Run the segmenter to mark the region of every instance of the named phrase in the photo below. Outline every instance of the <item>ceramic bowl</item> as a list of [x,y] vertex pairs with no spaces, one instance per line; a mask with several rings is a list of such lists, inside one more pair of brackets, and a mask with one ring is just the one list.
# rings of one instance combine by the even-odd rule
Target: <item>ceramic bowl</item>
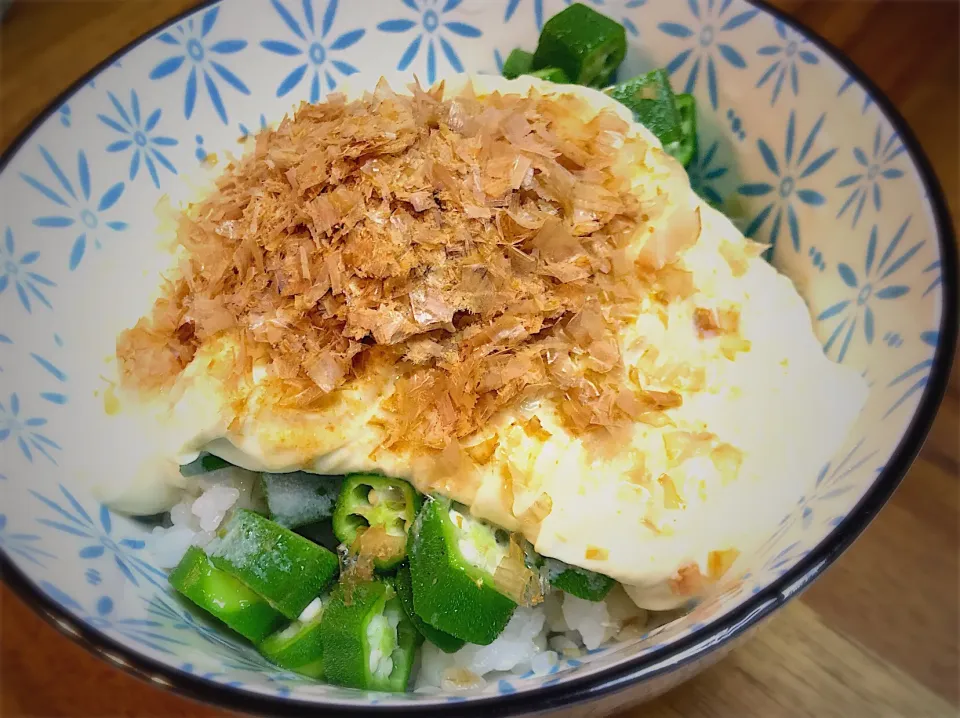
[[689,174],[700,194],[724,207],[749,235],[774,244],[773,261],[792,278],[807,301],[826,354],[861,371],[870,387],[869,400],[843,449],[822,467],[811,489],[781,521],[746,574],[679,620],[639,638],[563,662],[552,675],[496,679],[472,694],[376,695],[320,684],[278,670],[174,597],[144,544],[149,528],[102,506],[73,479],[85,456],[80,432],[103,407],[89,397],[91,351],[100,358],[112,352],[112,337],[96,334],[91,318],[111,307],[111,283],[135,279],[137,251],[157,239],[157,200],[179,189],[207,155],[236,148],[237,138],[278,120],[299,100],[317,100],[346,82],[372,85],[381,73],[402,85],[416,73],[425,83],[462,70],[494,73],[513,46],[533,47],[543,20],[566,6],[564,0],[229,0],[203,4],[109,58],[52,104],[3,156],[0,172],[0,472],[0,543],[4,578],[26,601],[74,638],[119,666],[177,691],[243,710],[292,714],[314,709],[468,715],[534,712],[600,696],[633,685],[643,698],[687,676],[802,589],[845,550],[889,497],[920,447],[943,392],[956,336],[957,278],[953,233],[940,189],[910,129],[875,87],[831,46],[764,6],[739,0],[592,0],[594,6],[627,26],[631,46],[620,76],[666,65],[678,90],[695,93],[701,113],[699,151]]

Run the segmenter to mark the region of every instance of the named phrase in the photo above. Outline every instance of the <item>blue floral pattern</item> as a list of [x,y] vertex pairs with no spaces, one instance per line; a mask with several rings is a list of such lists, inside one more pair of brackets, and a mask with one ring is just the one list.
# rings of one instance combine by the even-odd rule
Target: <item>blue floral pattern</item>
[[34,452],[38,452],[53,464],[58,464],[52,453],[61,450],[61,446],[40,431],[47,423],[47,419],[39,416],[24,417],[21,413],[21,402],[17,393],[11,393],[8,402],[0,402],[0,443],[4,443],[8,440],[15,442],[23,456],[32,463],[34,459]]
[[234,688],[242,687],[244,684],[240,681],[235,680],[231,681],[221,680],[225,674],[221,672],[203,671],[191,663],[184,663],[179,666],[179,670],[206,680],[215,681]]
[[113,534],[113,521],[110,510],[104,505],[100,504],[95,512],[99,519],[95,521],[78,500],[61,484],[58,489],[67,502],[62,505],[36,491],[29,491],[33,496],[54,512],[58,519],[39,518],[38,522],[81,540],[76,542],[80,547],[77,556],[86,561],[104,558],[112,558],[115,565],[126,579],[136,587],[142,578],[157,586],[166,587],[166,575],[136,554],[144,549],[146,544],[142,539],[116,538]]
[[886,412],[883,418],[887,418],[926,386],[933,363],[932,351],[936,348],[938,341],[938,330],[929,330],[921,333],[919,339],[925,345],[931,349],[931,356],[913,365],[898,375],[888,384],[888,388],[895,388],[902,393]]
[[842,217],[852,206],[852,226],[856,227],[868,197],[872,197],[872,204],[877,211],[881,210],[883,202],[881,184],[884,180],[895,180],[904,177],[904,171],[889,164],[905,151],[896,134],[892,132],[884,143],[883,125],[877,125],[871,152],[869,156],[859,145],[853,149],[852,153],[859,167],[855,173],[844,178],[836,186],[848,190],[849,194],[837,213],[837,218]]
[[332,56],[350,48],[362,39],[366,31],[361,28],[356,28],[338,35],[328,42],[327,39],[335,22],[339,0],[328,0],[318,29],[312,0],[304,0],[302,4],[303,25],[280,0],[271,0],[271,4],[293,37],[292,41],[280,40],[265,40],[260,43],[263,48],[280,56],[298,58],[298,64],[280,83],[276,91],[278,98],[287,95],[309,75],[310,90],[309,97],[311,102],[318,102],[321,94],[321,74],[326,83],[327,90],[332,91],[337,87],[336,73],[347,76],[357,73],[357,68],[345,60]]
[[[640,37],[640,32],[629,11],[634,10],[646,4],[647,0],[627,0],[622,6],[624,11],[617,19],[633,37]],[[544,22],[544,0],[533,0],[532,4],[535,23],[537,30],[542,30]],[[505,23],[511,20],[524,0],[507,0],[504,16]],[[586,4],[594,5],[599,12],[609,15],[612,8],[617,6],[613,3],[608,3],[604,0],[586,0]],[[576,0],[564,0],[565,4],[569,6]]]
[[5,514],[0,513],[0,549],[19,556],[25,560],[38,566],[45,567],[45,559],[56,559],[56,556],[39,547],[41,537],[35,534],[17,533],[7,531],[8,519]]
[[665,65],[672,77],[685,67],[689,67],[683,93],[694,93],[702,72],[706,77],[706,84],[711,106],[717,110],[719,99],[717,60],[721,60],[728,66],[735,69],[747,68],[745,57],[728,42],[732,34],[755,18],[760,11],[753,9],[730,13],[732,2],[728,0],[717,4],[714,0],[686,0],[690,16],[687,22],[663,22],[658,25],[659,30],[669,36],[683,41],[688,46]]
[[[31,352],[30,355],[34,362],[61,385],[65,384],[67,380],[67,375],[51,361],[36,353]],[[59,390],[57,391],[41,391],[39,395],[44,400],[56,405],[63,405],[68,402],[68,395]]]
[[268,128],[268,124],[264,114],[260,114],[259,119],[259,123],[252,129],[248,128],[244,123],[239,123],[238,128],[241,133],[241,138],[244,139]]
[[248,96],[250,91],[246,84],[217,58],[238,53],[247,47],[247,41],[242,39],[224,39],[210,44],[210,34],[216,23],[220,10],[220,6],[214,6],[202,14],[199,18],[191,17],[184,23],[178,24],[173,30],[159,34],[158,41],[177,48],[176,53],[155,66],[148,77],[153,80],[159,80],[178,73],[181,68],[187,67],[183,106],[184,116],[188,119],[192,117],[196,104],[198,92],[198,81],[202,77],[209,99],[222,122],[227,125],[228,114],[217,83],[218,78],[232,89]]
[[717,163],[717,155],[720,142],[716,140],[701,152],[703,148],[698,145],[688,168],[688,173],[692,188],[702,197],[716,207],[722,207],[723,199],[714,183],[728,174],[728,168]]
[[[81,319],[89,288],[155,239],[155,204],[167,193],[177,202],[186,177],[241,149],[236,141],[279,122],[293,104],[401,66],[404,77],[429,82],[455,70],[491,71],[499,54],[517,46],[534,49],[536,29],[571,0],[275,0],[206,5],[135,48],[64,100],[12,154],[0,177],[0,194],[9,200],[0,230],[0,304],[5,310],[0,343],[0,552],[76,621],[176,670],[263,695],[339,701],[354,707],[472,701],[472,695],[365,695],[273,670],[251,647],[175,596],[149,554],[151,523],[107,511],[73,477],[78,471],[76,444],[61,433],[81,421],[109,421],[93,415],[80,352],[95,343]],[[813,309],[815,327],[832,359],[840,358],[865,378],[870,404],[842,450],[834,455],[787,515],[775,518],[761,549],[713,599],[702,601],[689,616],[637,638],[560,662],[551,676],[495,676],[478,694],[516,693],[586,675],[602,666],[663,648],[710,624],[790,570],[829,534],[873,484],[933,380],[944,301],[953,296],[936,239],[935,185],[921,183],[924,163],[914,161],[880,104],[817,44],[745,0],[582,0],[628,28],[627,73],[669,64],[677,91],[692,88],[700,98],[702,141],[689,173],[694,189],[762,239],[780,240],[774,261],[794,277]]]
[[46,581],[40,581],[40,587],[45,593],[62,605],[81,615],[90,626],[99,630],[115,633],[134,642],[160,652],[173,655],[172,645],[186,645],[169,634],[161,633],[157,630],[163,625],[156,621],[138,618],[117,618],[114,614],[115,603],[112,598],[105,595],[96,600],[92,611],[86,610],[79,602],[56,586]]
[[870,233],[862,274],[858,275],[852,267],[842,262],[836,266],[842,282],[854,293],[849,298],[843,299],[830,306],[817,316],[817,321],[840,320],[824,346],[824,350],[829,354],[842,334],[843,339],[839,346],[837,361],[843,362],[855,331],[860,323],[867,344],[872,344],[876,331],[876,314],[874,308],[877,299],[884,302],[900,298],[910,292],[910,285],[900,283],[900,272],[924,245],[924,239],[917,242],[897,256],[898,248],[912,220],[909,216],[896,232],[884,250],[882,255],[877,259],[879,229],[875,224]]
[[174,146],[178,144],[177,140],[171,137],[152,134],[161,119],[162,111],[159,107],[153,111],[144,120],[142,117],[139,97],[135,90],[131,90],[129,110],[122,104],[112,92],[107,93],[116,113],[116,117],[98,113],[99,120],[108,127],[121,134],[123,138],[109,144],[106,148],[108,152],[129,152],[131,156],[129,168],[129,181],[134,181],[138,175],[141,163],[145,165],[155,187],[160,188],[160,181],[157,169],[158,164],[176,176],[177,171],[174,165],[163,153],[161,148]]
[[18,256],[12,230],[8,226],[5,231],[3,244],[0,248],[0,294],[2,294],[12,285],[23,308],[30,314],[33,308],[31,296],[49,309],[53,308],[43,289],[55,287],[56,283],[32,269],[40,257],[40,252],[35,250]]
[[796,113],[792,111],[788,120],[783,153],[779,156],[764,139],[759,139],[757,144],[764,163],[776,182],[754,182],[741,185],[737,191],[744,197],[772,197],[745,229],[745,234],[753,238],[769,217],[773,217],[769,238],[770,244],[775,248],[785,218],[794,250],[799,252],[801,246],[799,221],[794,205],[794,199],[813,208],[826,204],[826,198],[821,192],[812,188],[811,178],[831,160],[836,152],[835,148],[827,150],[816,156],[811,155],[826,118],[824,113],[818,118],[796,153]]
[[147,602],[147,613],[174,629],[190,631],[194,633],[206,642],[231,652],[237,652],[235,644],[218,628],[204,622],[196,617],[187,609],[182,607],[177,603],[178,599],[158,594],[149,598]]
[[858,86],[854,77],[852,76],[846,76],[837,92],[837,98],[843,95],[853,87],[858,87],[863,92],[864,98],[861,111],[862,113],[866,113],[867,109],[873,104],[873,100],[868,91],[864,88]]
[[126,230],[127,222],[107,218],[124,192],[125,183],[118,182],[108,187],[95,203],[92,199],[92,176],[86,153],[81,149],[77,154],[77,175],[80,192],[76,192],[71,181],[52,156],[43,146],[38,146],[39,151],[47,168],[57,182],[58,188],[53,189],[31,175],[24,173],[20,175],[26,183],[60,208],[56,210],[64,213],[37,217],[32,222],[37,227],[75,230],[80,227],[80,233],[73,241],[69,255],[68,267],[72,271],[78,267],[86,252],[89,238],[95,248],[100,248],[103,227],[115,232]]
[[407,70],[418,56],[422,47],[426,44],[426,60],[427,84],[433,84],[437,77],[437,44],[440,47],[450,67],[456,72],[462,72],[464,67],[451,41],[444,33],[448,32],[455,36],[463,38],[480,38],[483,32],[473,25],[453,20],[446,20],[444,16],[458,7],[464,0],[447,0],[441,5],[439,0],[401,0],[403,6],[417,14],[416,20],[406,17],[393,19],[378,23],[378,30],[389,33],[416,33],[397,63],[397,70]]
[[[544,22],[544,0],[532,0],[532,4],[535,22],[537,30],[541,30]],[[509,22],[514,16],[517,10],[525,0],[507,0],[505,8],[504,19],[504,23]]]
[[930,282],[922,295],[925,297],[942,285],[941,260],[936,260],[928,265],[923,271],[924,275],[929,278]]
[[809,49],[809,40],[787,28],[783,21],[777,21],[774,26],[780,42],[763,46],[756,52],[759,56],[774,58],[755,85],[758,89],[770,83],[772,87],[770,104],[775,105],[780,96],[783,87],[786,81],[794,96],[800,95],[800,66],[805,65],[815,65],[819,63],[819,57]]
[[[857,454],[865,443],[862,438],[833,468],[829,462],[822,468],[811,491],[799,500],[796,515],[804,530],[808,530],[813,523],[817,506],[828,506],[828,501],[838,498],[854,489],[854,485],[846,481],[849,476],[861,468],[877,454],[875,450],[858,457]],[[842,517],[833,516],[826,523],[830,525],[836,525]]]

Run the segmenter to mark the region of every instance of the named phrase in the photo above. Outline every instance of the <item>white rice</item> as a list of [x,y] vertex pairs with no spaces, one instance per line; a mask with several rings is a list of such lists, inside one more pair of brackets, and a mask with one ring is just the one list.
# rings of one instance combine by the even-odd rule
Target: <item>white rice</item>
[[536,675],[548,674],[562,659],[576,658],[618,636],[626,624],[646,623],[646,612],[635,607],[620,587],[616,586],[604,601],[592,603],[558,591],[548,593],[543,604],[534,608],[518,608],[500,636],[488,646],[467,645],[455,653],[445,654],[429,642],[424,643],[421,664],[416,683],[416,690],[423,693],[478,688],[503,676],[518,676],[532,672]]
[[227,467],[222,469],[198,476],[190,481],[180,502],[171,509],[169,516],[171,526],[154,527],[148,542],[148,549],[152,553],[156,566],[163,568],[174,568],[191,545],[206,547],[215,537],[215,532],[232,509],[239,508],[258,508],[261,501],[256,494],[258,474],[235,467]]
[[[647,613],[635,605],[617,584],[603,602],[589,602],[559,591],[548,592],[543,603],[534,608],[519,607],[500,636],[488,646],[468,644],[453,654],[445,654],[428,641],[423,644],[416,674],[416,691],[424,693],[476,689],[502,677],[528,674],[547,675],[563,660],[577,658],[611,640],[632,636],[649,623]],[[157,566],[164,568],[175,567],[190,545],[208,547],[216,538],[216,531],[236,508],[263,509],[263,501],[257,490],[257,474],[233,466],[192,478],[180,502],[170,510],[168,526],[154,528],[148,544]],[[392,666],[392,657],[374,649],[370,657],[372,670],[388,673]],[[395,622],[383,617],[384,625],[375,625],[374,633],[382,637],[382,631],[396,632]],[[304,613],[300,620],[309,620],[321,607],[318,599]]]

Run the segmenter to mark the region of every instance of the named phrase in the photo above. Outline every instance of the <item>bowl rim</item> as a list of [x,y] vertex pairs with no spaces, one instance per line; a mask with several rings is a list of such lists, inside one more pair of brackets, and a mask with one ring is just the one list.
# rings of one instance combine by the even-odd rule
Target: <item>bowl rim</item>
[[[449,716],[452,709],[461,717],[484,716],[494,707],[500,715],[542,712],[592,700],[679,669],[723,647],[800,593],[849,547],[891,497],[915,459],[933,423],[949,382],[958,336],[958,260],[954,226],[940,182],[912,129],[887,96],[844,52],[804,24],[764,0],[744,0],[804,36],[865,89],[902,140],[924,186],[937,230],[942,272],[941,319],[930,375],[916,410],[884,469],[850,513],[790,570],[725,615],[673,643],[586,676],[528,690],[453,703],[366,706],[265,695],[210,681],[158,662],[123,645],[74,616],[39,589],[0,548],[0,578],[14,593],[53,627],[90,652],[135,677],[198,701],[245,713],[294,716],[321,709],[330,715]],[[89,70],[58,95],[17,135],[0,156],[0,173],[37,130],[64,102],[119,58],[186,17],[223,0],[203,0],[132,40]]]

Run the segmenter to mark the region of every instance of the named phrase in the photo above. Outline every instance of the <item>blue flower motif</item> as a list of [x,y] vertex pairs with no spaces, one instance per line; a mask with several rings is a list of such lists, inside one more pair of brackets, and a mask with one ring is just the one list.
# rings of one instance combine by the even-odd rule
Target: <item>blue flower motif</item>
[[104,505],[99,505],[98,522],[94,520],[75,497],[61,484],[60,489],[67,502],[63,506],[33,490],[29,492],[66,521],[41,518],[37,522],[68,534],[87,540],[77,554],[81,559],[92,560],[111,555],[122,575],[134,585],[139,586],[138,576],[161,588],[166,587],[166,575],[133,553],[144,549],[145,541],[138,539],[114,539],[110,510]]
[[65,127],[71,127],[71,109],[69,104],[65,103],[59,108],[58,112],[60,119],[61,124]]
[[[628,15],[623,15],[620,20],[621,24],[625,27],[628,32],[635,37],[640,37],[640,31]],[[638,8],[646,4],[647,0],[628,0],[623,7],[627,10]],[[566,0],[569,4],[575,0]]]
[[883,341],[891,348],[897,349],[903,345],[903,337],[897,332],[891,332],[889,331],[884,334]]
[[36,544],[40,539],[38,535],[19,533],[11,533],[6,531],[7,525],[7,515],[0,513],[0,548],[8,553],[15,554],[28,561],[38,566],[45,567],[41,559],[57,559],[54,555],[42,550]]
[[881,123],[876,130],[870,158],[861,147],[854,147],[853,156],[863,170],[843,179],[837,184],[837,188],[853,188],[837,214],[837,218],[841,217],[851,206],[856,205],[852,218],[852,227],[856,226],[868,196],[872,196],[873,203],[876,210],[880,211],[882,203],[881,181],[898,179],[904,177],[904,171],[888,164],[905,151],[905,147],[899,143],[899,136],[893,132],[884,144],[883,139],[883,128]]
[[839,350],[837,361],[843,361],[858,323],[862,320],[864,337],[868,344],[872,344],[875,333],[875,315],[871,303],[875,300],[889,301],[903,296],[910,291],[910,286],[894,283],[894,275],[908,263],[924,244],[926,240],[921,240],[898,256],[894,257],[910,223],[912,217],[908,217],[889,242],[880,259],[876,261],[878,245],[878,227],[874,225],[869,238],[862,276],[858,276],[855,270],[845,263],[838,263],[837,268],[841,279],[848,288],[855,291],[851,297],[833,304],[818,315],[817,322],[837,318],[841,319],[824,346],[824,351],[828,353],[846,328],[846,333]]
[[0,249],[0,295],[4,292],[12,282],[18,296],[20,303],[28,313],[32,313],[31,295],[48,308],[52,308],[51,304],[41,290],[41,287],[56,287],[54,282],[30,269],[40,257],[40,251],[32,251],[17,257],[15,244],[12,231],[8,226],[5,232],[3,245]]
[[147,613],[163,621],[170,627],[177,630],[184,630],[193,632],[206,642],[234,653],[238,650],[231,641],[223,635],[223,631],[215,627],[206,624],[192,615],[190,611],[182,608],[173,599],[167,600],[160,595],[152,595],[147,602]]
[[203,672],[190,663],[185,663],[180,665],[179,669],[184,672],[198,677],[207,680],[219,682],[230,687],[241,687],[245,684],[239,681],[222,681],[218,679],[225,674],[218,672]]
[[296,87],[310,72],[310,101],[314,103],[319,101],[321,90],[321,74],[329,91],[336,89],[337,81],[332,70],[346,76],[357,73],[358,69],[350,63],[334,58],[331,54],[350,48],[364,36],[365,29],[356,29],[346,32],[327,42],[328,36],[335,21],[339,0],[328,0],[318,32],[315,21],[312,0],[302,0],[303,26],[298,22],[290,11],[278,0],[271,0],[273,7],[286,26],[294,36],[293,43],[279,40],[265,40],[260,43],[263,48],[278,55],[303,59],[281,82],[276,91],[277,97],[283,97]]
[[47,424],[47,419],[40,417],[25,418],[21,416],[21,405],[17,393],[10,394],[9,406],[0,402],[0,444],[8,439],[15,440],[21,452],[28,461],[33,462],[33,451],[38,451],[56,466],[57,462],[50,453],[50,449],[61,450],[58,444],[37,430]]
[[209,35],[217,20],[219,7],[215,6],[204,12],[198,24],[193,17],[175,27],[173,31],[163,32],[157,40],[178,48],[177,53],[159,63],[149,74],[150,79],[157,80],[173,75],[185,65],[189,67],[184,94],[184,113],[187,120],[191,117],[195,108],[198,91],[198,79],[202,76],[211,103],[224,124],[228,124],[228,116],[217,83],[217,77],[237,91],[245,95],[251,94],[249,89],[240,78],[215,58],[219,56],[234,54],[246,48],[248,41],[240,39],[228,39],[209,44]]
[[[4,334],[0,334],[0,344],[7,345],[11,345],[14,343],[11,338]],[[6,479],[6,476],[0,475],[0,479]],[[2,366],[0,366],[0,372],[3,372],[4,370]]]
[[257,674],[259,678],[264,679],[269,683],[275,684],[277,695],[286,696],[291,693],[291,686],[316,684],[312,679],[293,673],[285,671],[278,671],[277,667],[252,650],[239,651],[231,645],[232,651],[231,655],[223,656],[223,667],[230,670],[251,672]]
[[[895,377],[886,387],[890,388],[905,384],[909,380],[914,381],[887,411],[884,415],[884,419],[888,417],[917,392],[921,390],[926,386],[933,363],[933,357],[932,352],[930,357],[912,366]],[[920,333],[920,341],[934,351],[938,343],[939,335],[938,330],[931,330]]]
[[929,265],[923,270],[923,274],[932,277],[931,283],[924,292],[922,296],[925,297],[942,284],[941,260],[936,260]]
[[100,573],[97,569],[91,568],[85,571],[84,575],[86,580],[88,584],[93,585],[99,585],[102,581],[102,577]]
[[[809,550],[804,543],[798,541],[791,544],[767,560],[760,571],[761,575],[772,574],[769,579],[774,579],[782,577],[790,568],[806,556]],[[760,587],[755,587],[754,593],[758,591]]]
[[732,0],[723,0],[719,5],[712,0],[703,3],[699,0],[686,0],[692,19],[689,25],[675,22],[664,22],[657,25],[660,31],[672,37],[687,41],[690,46],[678,53],[665,67],[671,75],[675,74],[691,59],[690,68],[683,92],[694,93],[702,67],[706,74],[708,91],[711,104],[715,110],[718,106],[718,89],[716,56],[735,69],[743,69],[748,65],[742,55],[731,45],[724,41],[728,34],[746,24],[758,15],[759,10],[753,9],[744,11],[728,17],[726,15],[732,4]]
[[185,645],[185,643],[171,636],[158,633],[156,629],[163,628],[161,624],[153,620],[141,619],[121,619],[114,616],[114,602],[109,596],[102,596],[96,601],[93,611],[87,610],[75,599],[54,585],[46,581],[39,581],[39,587],[55,601],[80,616],[85,623],[100,631],[110,631],[152,649],[169,654],[174,654],[166,645],[172,644]]
[[779,158],[766,141],[760,138],[757,142],[761,155],[768,169],[777,180],[777,184],[763,183],[742,184],[737,190],[742,196],[757,197],[774,194],[773,199],[758,213],[745,230],[745,235],[753,237],[770,216],[774,215],[770,236],[771,247],[776,246],[785,214],[794,249],[800,251],[800,235],[799,222],[793,204],[794,197],[806,205],[815,207],[825,204],[826,200],[821,193],[808,187],[805,182],[831,160],[836,152],[835,148],[826,151],[813,159],[808,160],[825,120],[825,114],[821,115],[808,134],[795,156],[796,130],[795,112],[791,111],[787,125],[783,156]]
[[[536,26],[538,30],[542,29],[544,22],[544,0],[533,0],[533,9]],[[510,21],[521,4],[522,0],[507,0],[504,16],[505,23]],[[633,36],[639,36],[639,30],[629,17],[625,16],[619,20]],[[623,4],[624,9],[633,9],[646,4],[647,0],[628,0]],[[603,8],[606,4],[606,0],[584,0],[592,5]],[[564,0],[566,5],[570,5],[579,0]]]
[[[800,498],[794,513],[801,522],[804,530],[808,529],[814,521],[815,507],[822,502],[830,500],[847,493],[857,485],[853,482],[844,482],[847,478],[875,456],[876,450],[856,459],[854,463],[850,463],[864,444],[864,439],[861,439],[831,471],[831,463],[826,463],[819,473],[815,484],[811,491]],[[828,524],[832,529],[842,521],[843,515],[830,520]]]
[[690,179],[691,186],[701,197],[718,207],[722,206],[723,200],[713,183],[728,174],[728,168],[715,163],[720,142],[716,139],[702,154],[698,145],[687,171]]
[[[67,375],[49,360],[35,353],[31,352],[30,356],[38,365],[60,383],[66,383],[67,379]],[[49,402],[58,405],[67,404],[68,398],[66,394],[59,392],[41,392],[40,397]]]
[[195,136],[195,140],[197,144],[195,151],[195,156],[198,162],[202,163],[206,162],[208,155],[203,145],[204,140],[203,136],[199,134]]
[[[857,82],[853,76],[847,76],[841,85],[837,93],[838,97],[842,95]],[[873,103],[873,99],[864,88],[864,100],[861,112],[865,113],[869,106]]]
[[250,136],[255,134],[260,131],[267,129],[268,125],[264,114],[260,114],[259,119],[259,125],[256,129],[252,130],[243,123],[239,123],[238,128],[241,133],[241,139],[243,140]]
[[735,138],[742,142],[746,137],[746,133],[743,121],[733,108],[728,108],[726,115],[731,130]]
[[125,230],[128,226],[126,222],[105,219],[106,213],[114,207],[125,190],[123,181],[112,185],[102,194],[96,203],[92,202],[92,181],[90,168],[84,150],[79,150],[77,157],[77,176],[79,181],[80,193],[76,192],[72,183],[49,152],[40,145],[38,150],[60,187],[56,190],[25,173],[19,173],[22,179],[52,202],[68,211],[64,214],[38,217],[32,221],[35,226],[46,228],[70,228],[78,225],[82,231],[75,239],[69,255],[69,270],[75,270],[85,255],[89,237],[96,248],[101,247],[100,234],[104,226],[115,232]]
[[402,4],[418,15],[417,21],[407,18],[391,19],[378,24],[377,28],[381,31],[391,33],[405,33],[412,30],[417,33],[397,63],[397,70],[405,71],[417,57],[422,46],[426,43],[426,57],[427,83],[433,85],[437,76],[437,56],[436,45],[439,44],[449,64],[455,72],[464,72],[464,67],[452,44],[444,35],[444,30],[462,38],[479,38],[483,33],[473,25],[457,21],[443,19],[444,15],[454,10],[461,4],[463,0],[444,0],[443,6],[438,9],[440,0],[401,0]]
[[803,47],[809,40],[803,36],[788,29],[784,23],[778,20],[774,23],[776,32],[783,42],[779,44],[762,46],[758,51],[758,55],[762,56],[773,57],[773,61],[757,82],[756,87],[759,88],[775,77],[771,98],[771,106],[775,105],[779,97],[785,80],[789,76],[791,88],[795,97],[799,94],[799,64],[815,65],[819,63],[817,55]]
[[822,252],[815,247],[811,245],[808,251],[808,256],[810,257],[812,265],[819,271],[822,272],[826,270],[826,264]]
[[159,108],[155,110],[144,120],[142,119],[139,98],[135,91],[131,90],[129,112],[111,91],[107,93],[117,113],[119,119],[102,114],[97,114],[100,121],[112,129],[122,134],[124,138],[110,144],[106,148],[109,153],[131,150],[131,160],[129,168],[129,178],[132,182],[137,176],[142,162],[147,168],[155,187],[159,188],[160,184],[156,163],[176,175],[177,171],[174,165],[158,148],[178,145],[178,140],[170,137],[150,135],[160,120],[162,112]]
[[[544,20],[543,5],[544,0],[533,0],[533,7],[536,26],[538,30],[542,29]],[[504,23],[509,22],[513,17],[523,0],[507,0],[504,17]]]

